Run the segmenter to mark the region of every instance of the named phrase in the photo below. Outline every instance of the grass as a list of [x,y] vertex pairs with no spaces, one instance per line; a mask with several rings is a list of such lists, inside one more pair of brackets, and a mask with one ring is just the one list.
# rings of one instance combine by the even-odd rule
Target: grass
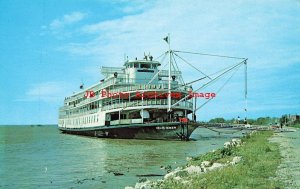
[[292,127],[300,128],[300,124],[294,124],[296,125],[292,125]]
[[274,189],[283,188],[283,183],[280,181],[273,178],[276,176],[276,170],[280,163],[281,159],[279,148],[277,144],[268,142],[268,138],[274,134],[270,131],[265,131],[263,132],[258,132],[250,137],[243,137],[242,140],[245,143],[240,147],[236,147],[228,149],[219,149],[214,152],[210,152],[195,158],[189,162],[189,165],[200,165],[202,161],[219,162],[224,163],[231,160],[235,156],[242,156],[242,161],[238,164],[234,166],[229,166],[222,169],[209,172],[205,174],[193,175],[188,175],[182,179],[189,181],[184,183],[180,180],[168,179],[156,186],[158,188],[169,188],[180,189],[184,188],[199,189],[227,189],[236,188],[240,189],[255,188],[272,188]]

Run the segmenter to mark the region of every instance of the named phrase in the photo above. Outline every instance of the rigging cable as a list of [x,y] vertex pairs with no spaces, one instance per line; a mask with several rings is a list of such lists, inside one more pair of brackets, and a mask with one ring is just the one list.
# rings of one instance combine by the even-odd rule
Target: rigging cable
[[[211,77],[212,77],[212,76],[224,71],[225,70],[229,69],[233,66],[231,65],[229,66],[224,68],[218,71],[208,75]],[[194,83],[203,79],[208,78],[206,77],[202,77],[202,78],[194,80],[190,82],[186,83],[186,85],[188,85]]]
[[[151,79],[147,84],[148,85],[152,83],[156,76],[158,76],[158,75],[163,69],[160,69]],[[166,51],[163,55],[166,55],[162,58],[161,62],[163,62],[165,60],[167,53]],[[163,68],[167,65],[167,63],[163,65]],[[160,58],[162,56],[161,54]]]
[[166,55],[168,53],[166,52],[162,53],[161,55],[154,59],[155,60],[157,60],[164,55]]
[[[216,93],[219,93],[225,86],[230,80],[238,70],[242,64],[240,64],[239,67],[238,67],[234,70],[232,74],[225,82],[218,90]],[[196,108],[195,112],[201,108],[213,99],[214,98],[211,98],[205,102],[197,108]]]
[[[179,72],[179,68],[176,60],[173,53],[172,52],[172,57],[175,63],[177,69]],[[186,85],[181,74],[180,73],[180,78],[183,85]]]
[[[199,91],[199,90],[204,88],[206,87],[211,83],[215,81],[221,77],[222,76],[229,72],[240,65],[241,64],[245,62],[243,61],[241,62],[240,62],[235,65],[229,69],[225,71],[221,74],[215,78],[208,82],[202,85],[202,86],[195,90],[193,91],[195,92]],[[189,95],[186,95],[186,96],[172,105],[173,106],[177,105],[178,104],[189,97]]]
[[231,56],[222,55],[212,54],[204,53],[200,53],[185,51],[174,50],[173,52],[185,53],[190,54],[196,54],[206,56],[210,56],[224,58],[237,59],[241,59],[246,60],[246,58],[237,57]]
[[185,86],[188,85],[192,84],[193,83],[197,82],[206,78],[208,77],[203,77],[198,79],[197,79],[193,81],[186,83]]
[[194,66],[181,57],[175,53],[174,52],[175,56],[176,56],[181,59],[181,60],[189,65],[201,73],[207,77],[211,79],[208,75],[204,73],[199,69]]

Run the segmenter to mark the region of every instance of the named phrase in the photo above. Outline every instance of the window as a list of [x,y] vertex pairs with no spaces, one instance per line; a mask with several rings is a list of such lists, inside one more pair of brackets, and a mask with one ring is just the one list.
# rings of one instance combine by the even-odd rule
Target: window
[[156,69],[157,66],[154,64],[152,66],[153,69]]
[[148,68],[146,69],[150,68],[150,64],[141,64],[141,68]]
[[139,64],[138,63],[134,63],[134,68],[139,68]]

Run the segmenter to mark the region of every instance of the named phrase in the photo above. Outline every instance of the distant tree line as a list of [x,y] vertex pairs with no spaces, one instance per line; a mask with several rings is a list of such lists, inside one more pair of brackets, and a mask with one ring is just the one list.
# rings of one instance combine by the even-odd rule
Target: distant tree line
[[[283,115],[283,116],[279,118],[275,117],[260,117],[256,119],[247,119],[247,123],[253,125],[263,125],[282,126],[289,126],[296,127],[300,128],[300,115]],[[244,120],[239,118],[226,119],[221,117],[217,117],[219,118],[214,118],[209,121],[209,123],[235,123],[239,122],[240,123],[244,123]]]
[[280,119],[280,121],[281,125],[292,126],[300,128],[300,115],[283,115]]
[[[280,123],[280,118],[272,117],[260,117],[256,119],[247,119],[247,123],[249,124],[256,125],[279,125]],[[227,119],[227,120],[221,117],[217,118],[214,118],[209,121],[209,123],[236,123],[238,121],[237,118]],[[241,123],[245,120],[240,120],[240,124]]]

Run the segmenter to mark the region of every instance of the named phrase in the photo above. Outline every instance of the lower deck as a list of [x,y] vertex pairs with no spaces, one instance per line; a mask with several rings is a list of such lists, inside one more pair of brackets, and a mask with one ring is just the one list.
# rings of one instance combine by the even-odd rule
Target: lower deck
[[81,135],[96,137],[112,138],[133,139],[139,139],[174,140],[188,140],[193,131],[197,128],[196,122],[183,123],[179,122],[168,122],[164,123],[150,123],[140,124],[122,125],[108,126],[104,126],[85,128],[66,128],[58,127],[63,133]]

